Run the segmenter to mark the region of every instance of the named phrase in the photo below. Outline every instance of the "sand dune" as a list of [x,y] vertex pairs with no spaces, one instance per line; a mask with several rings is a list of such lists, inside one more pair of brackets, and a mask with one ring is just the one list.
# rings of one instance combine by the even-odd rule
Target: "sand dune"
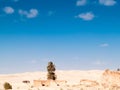
[[[49,86],[34,86],[34,80],[46,80],[46,78],[47,72],[30,72],[17,74],[1,75],[0,76],[0,90],[4,90],[3,84],[6,82],[9,82],[12,86],[13,89],[11,90],[120,90],[120,72],[116,71],[104,70],[106,71],[98,70],[92,70],[86,71],[72,70],[70,71],[56,71],[57,79],[59,81],[61,81],[59,86],[57,86],[57,84],[52,82]],[[62,81],[66,81],[67,82],[62,82]],[[28,81],[30,82],[25,82]]]

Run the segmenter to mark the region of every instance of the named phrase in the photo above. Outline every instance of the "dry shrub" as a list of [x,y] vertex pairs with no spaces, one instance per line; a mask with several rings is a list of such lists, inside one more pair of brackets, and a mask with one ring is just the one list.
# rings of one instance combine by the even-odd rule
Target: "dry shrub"
[[4,88],[5,90],[12,89],[12,85],[9,84],[11,83],[5,82],[4,84]]

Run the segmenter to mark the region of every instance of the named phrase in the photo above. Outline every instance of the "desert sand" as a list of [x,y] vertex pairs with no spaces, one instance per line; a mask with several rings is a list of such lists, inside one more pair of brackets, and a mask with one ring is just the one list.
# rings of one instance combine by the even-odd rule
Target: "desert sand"
[[[5,75],[1,74],[0,77],[0,90],[4,90],[3,84],[6,82],[9,82],[12,86],[13,89],[11,90],[120,90],[120,71],[103,70],[90,70],[86,71],[76,70],[64,71],[60,70],[62,71],[56,71],[57,79],[59,81],[67,81],[65,82],[60,82],[58,87],[57,84],[53,82],[51,82],[49,86],[35,86],[33,81],[36,80],[46,80],[47,74],[47,72],[30,72],[14,74],[9,74]],[[28,82],[22,82],[24,81],[30,81]]]

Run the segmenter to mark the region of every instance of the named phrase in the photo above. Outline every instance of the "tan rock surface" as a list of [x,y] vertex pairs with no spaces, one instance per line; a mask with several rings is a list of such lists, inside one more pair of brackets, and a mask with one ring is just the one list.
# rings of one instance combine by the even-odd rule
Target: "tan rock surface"
[[[58,83],[61,85],[57,86],[57,84],[53,82],[50,83],[50,86],[34,86],[34,80],[46,80],[47,72],[32,72],[17,74],[0,75],[0,90],[5,90],[3,89],[3,85],[5,82],[9,82],[12,85],[13,89],[11,90],[120,90],[120,72],[116,71],[104,70],[106,71],[98,70],[81,71],[79,70],[73,70],[69,71],[56,71]],[[31,81],[28,83],[24,82],[26,81]]]

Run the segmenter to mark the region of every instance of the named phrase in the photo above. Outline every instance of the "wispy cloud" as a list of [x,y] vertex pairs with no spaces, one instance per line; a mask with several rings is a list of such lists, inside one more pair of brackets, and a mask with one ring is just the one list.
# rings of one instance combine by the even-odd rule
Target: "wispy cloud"
[[37,63],[37,60],[31,60],[30,63],[33,64]]
[[48,16],[52,16],[55,12],[53,11],[49,11],[48,14]]
[[82,13],[77,16],[74,17],[79,18],[80,18],[86,21],[89,21],[94,19],[95,17],[95,16],[92,12],[88,12],[86,13]]
[[100,44],[100,47],[108,47],[110,45],[107,43],[102,43],[104,44]]
[[85,0],[78,0],[76,4],[78,6],[82,6],[86,5],[87,1]]
[[36,64],[37,62],[37,60],[30,60],[25,63],[33,64]]
[[105,65],[105,62],[98,60],[96,62],[95,60],[92,64],[97,65],[101,66],[99,65]]
[[28,18],[34,18],[38,16],[38,10],[36,9],[31,9],[28,11],[24,10],[20,10],[18,11],[20,15],[24,16]]
[[112,6],[116,4],[117,2],[114,0],[99,0],[99,3],[102,5],[108,6]]
[[13,14],[14,13],[14,9],[12,7],[8,6],[6,7],[4,7],[3,10],[6,14]]

